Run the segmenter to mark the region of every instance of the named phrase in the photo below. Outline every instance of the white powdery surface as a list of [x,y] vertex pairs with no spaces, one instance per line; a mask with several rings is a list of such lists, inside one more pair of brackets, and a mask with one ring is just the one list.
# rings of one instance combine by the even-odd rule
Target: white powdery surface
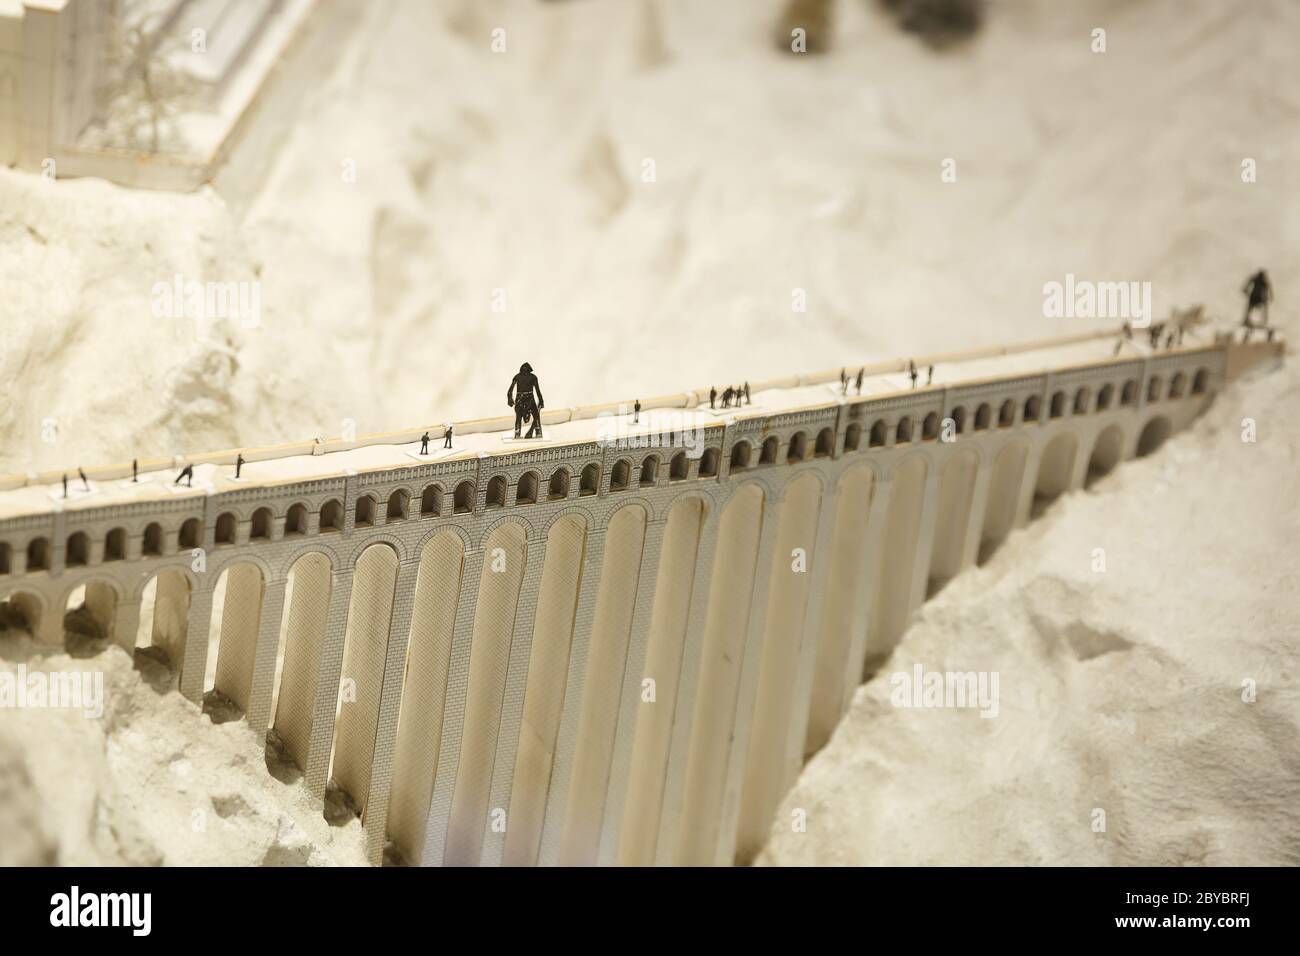
[[[890,661],[861,689],[828,746],[809,763],[779,813],[760,865],[1044,864],[1149,865],[1295,865],[1300,862],[1300,594],[1300,376],[1291,368],[1229,390],[1196,425],[1148,459],[1127,463],[1089,492],[1069,494],[1026,530],[1016,533],[985,567],[961,576],[925,606]],[[890,675],[918,663],[927,671],[996,671],[1000,679],[1000,713],[982,719],[975,710],[893,707]],[[1242,443],[1242,419],[1257,420],[1258,442]],[[807,832],[792,832],[796,808],[807,813]],[[1093,832],[1094,809],[1105,810],[1105,832]],[[1105,572],[1093,571],[1096,548],[1104,548]],[[1258,699],[1243,701],[1246,680],[1254,681]]]
[[0,865],[365,865],[364,836],[358,819],[336,828],[325,821],[319,803],[308,799],[303,782],[280,782],[267,771],[262,742],[243,720],[215,725],[177,692],[174,678],[148,660],[137,670],[126,653],[115,645],[88,659],[49,653],[24,635],[0,637],[0,666],[14,672],[21,661],[29,672],[103,671],[105,710],[100,718],[86,718],[79,710],[5,709],[0,725]]

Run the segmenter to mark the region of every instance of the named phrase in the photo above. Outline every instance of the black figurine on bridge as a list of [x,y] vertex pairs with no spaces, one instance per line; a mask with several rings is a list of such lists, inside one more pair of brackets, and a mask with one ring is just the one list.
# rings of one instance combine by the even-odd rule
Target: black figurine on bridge
[[[1261,269],[1248,279],[1241,291],[1247,295],[1247,303],[1241,324],[1244,328],[1243,342],[1248,341],[1253,331],[1259,328],[1267,334],[1268,318],[1268,306],[1273,297],[1271,285],[1265,271]],[[1257,309],[1262,311],[1263,321],[1257,325],[1251,322],[1252,315]]]
[[544,407],[544,401],[538,380],[529,363],[525,362],[521,365],[519,373],[514,376],[507,392],[507,404],[515,409],[514,436],[519,439],[522,423],[527,420],[531,420],[531,425],[524,438],[542,438],[540,412]]
[[430,438],[428,431],[425,431],[421,438],[421,442],[420,455],[427,455],[429,446]]

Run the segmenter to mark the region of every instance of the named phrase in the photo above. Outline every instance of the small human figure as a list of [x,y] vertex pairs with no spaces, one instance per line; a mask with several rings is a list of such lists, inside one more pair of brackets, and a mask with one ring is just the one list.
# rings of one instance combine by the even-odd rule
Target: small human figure
[[430,438],[428,431],[423,433],[421,440],[421,448],[419,454],[422,455],[427,455]]
[[1165,349],[1168,350],[1172,348],[1175,340],[1175,332],[1171,330],[1166,336],[1165,341]]
[[840,378],[842,393],[847,394],[848,377],[846,369],[842,368]]
[[752,405],[752,400],[749,383],[746,379],[743,386],[743,390],[747,406],[748,405]]
[[864,375],[864,368],[859,368],[856,378],[856,394],[861,395]]
[[711,409],[716,409],[716,400],[718,396],[718,392],[715,386],[711,386],[709,394],[710,406]]
[[444,449],[452,449],[453,425],[449,423],[446,427],[444,434]]
[[1133,336],[1133,327],[1131,321],[1126,320],[1123,324],[1122,328],[1122,332],[1124,339],[1131,340]]
[[88,480],[86,475],[81,467],[78,467],[77,471],[83,485],[83,490],[89,492],[90,490]]
[[634,416],[633,423],[639,423],[639,416],[641,408],[641,404],[639,399],[636,399],[634,406]]
[[245,462],[242,453],[238,453],[236,463],[236,471],[235,475],[236,479],[240,478],[242,467]]
[[933,384],[934,365],[928,366],[927,381],[927,386]]
[[132,482],[134,483],[138,482],[138,459],[133,459],[132,468]]
[[[1257,273],[1250,277],[1242,289],[1248,299],[1242,322],[1244,328],[1243,342],[1248,341],[1253,331],[1257,328],[1265,330],[1268,324],[1268,305],[1273,297],[1271,285],[1265,271],[1261,268]],[[1263,321],[1257,325],[1251,323],[1250,319],[1256,308],[1263,312]]]
[[731,386],[727,386],[722,393],[722,408],[726,409],[730,407],[731,400],[733,396],[733,390]]
[[62,476],[63,499],[68,497],[68,478],[65,472]]
[[1154,323],[1149,327],[1148,332],[1149,345],[1152,350],[1157,350],[1159,346],[1160,337],[1164,327],[1164,322],[1159,323]]
[[519,438],[522,422],[530,419],[532,423],[524,438],[542,438],[542,429],[540,419],[540,412],[544,407],[544,400],[538,379],[529,363],[525,362],[521,365],[519,373],[513,377],[507,392],[507,404],[515,408],[515,437]]
[[192,487],[193,470],[193,466],[187,464],[178,475],[174,483],[178,486],[183,478],[187,487]]
[[913,360],[909,359],[909,373],[911,382],[911,386],[914,390],[917,386],[918,376],[918,372]]

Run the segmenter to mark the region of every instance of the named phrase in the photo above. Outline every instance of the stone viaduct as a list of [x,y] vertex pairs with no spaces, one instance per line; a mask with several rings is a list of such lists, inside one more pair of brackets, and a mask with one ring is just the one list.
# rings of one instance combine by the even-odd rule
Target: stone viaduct
[[258,736],[274,728],[316,799],[334,784],[359,805],[372,863],[390,846],[409,864],[726,864],[753,858],[805,757],[825,744],[861,679],[885,661],[916,607],[963,569],[985,561],[1007,536],[1060,496],[1155,448],[1194,419],[1239,369],[1277,354],[1277,346],[1212,345],[1112,357],[1114,332],[933,358],[936,385],[910,388],[901,361],[867,367],[864,393],[839,388],[839,371],[755,385],[753,405],[710,412],[707,391],[645,401],[639,424],[613,406],[545,412],[545,442],[504,439],[505,419],[457,424],[456,451],[441,450],[442,425],[430,427],[435,452],[423,460],[414,447],[424,429],[329,443],[245,450],[244,478],[233,479],[234,451],[197,457],[194,489],[173,486],[174,462],[145,462],[139,484],[120,466],[91,471],[92,489],[63,499],[56,474],[0,478],[0,614],[54,645],[64,640],[64,614],[83,605],[105,636],[129,651],[153,645],[172,663],[181,693],[198,704],[213,689],[231,700]]

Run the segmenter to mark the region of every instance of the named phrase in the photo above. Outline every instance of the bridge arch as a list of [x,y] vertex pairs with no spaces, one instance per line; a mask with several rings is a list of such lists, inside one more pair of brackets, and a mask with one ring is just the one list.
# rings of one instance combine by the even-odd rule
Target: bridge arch
[[476,486],[473,480],[466,479],[461,481],[456,485],[453,495],[453,514],[469,514],[474,511],[476,494]]
[[164,551],[164,534],[162,525],[158,522],[151,522],[145,526],[142,536],[142,557],[157,557],[162,555]]
[[748,468],[750,464],[751,450],[751,445],[749,441],[745,440],[739,440],[732,445],[730,461],[730,469],[733,471],[743,470]]
[[[537,502],[540,477],[539,473],[535,471],[527,471],[520,475],[516,485],[515,498],[516,506],[533,504]],[[489,486],[489,496],[492,492],[492,485],[490,481]]]
[[410,489],[403,487],[398,487],[393,490],[388,497],[385,514],[385,523],[400,521],[407,519],[409,512],[411,496]]
[[218,576],[213,598],[212,623],[219,621],[219,628],[210,624],[208,662],[204,687],[229,699],[241,713],[247,713],[251,696],[254,667],[267,579],[261,561],[237,559],[221,570],[213,569]]
[[106,533],[103,557],[105,562],[126,560],[127,554],[127,530],[123,527],[114,527]]
[[413,602],[412,620],[398,722],[387,826],[390,837],[405,862],[420,864],[440,750],[451,655],[457,609],[462,588],[467,538],[459,528],[447,527],[427,535],[419,549],[420,556]]
[[915,587],[914,575],[926,484],[932,466],[927,456],[917,453],[902,459],[893,470],[890,480],[890,497],[881,551],[890,558],[881,562],[879,582],[874,593],[873,624],[868,638],[867,667],[874,668],[890,652],[906,628],[912,610]]
[[491,539],[499,529],[511,525],[517,525],[520,529],[526,540],[533,540],[536,536],[533,524],[522,516],[515,514],[509,514],[501,517],[487,525],[479,535],[479,549],[489,549]]
[[388,541],[380,540],[366,546],[355,562],[343,647],[342,681],[351,681],[346,692],[342,693],[334,728],[331,771],[332,782],[349,797],[361,816],[367,813],[376,734],[401,553]]
[[1053,436],[1043,449],[1039,461],[1030,516],[1038,517],[1058,498],[1070,489],[1079,442],[1078,436],[1072,430],[1064,429]]
[[1015,526],[1029,450],[1029,442],[1023,438],[1006,443],[997,453],[990,478],[977,561],[982,566],[1006,539]]
[[1091,453],[1085,478],[1085,487],[1090,487],[1098,480],[1110,473],[1121,462],[1126,442],[1122,428],[1117,424],[1111,424],[1101,431],[1095,439]]
[[507,866],[533,866],[537,860],[548,793],[554,768],[555,750],[567,684],[578,598],[583,576],[595,571],[584,567],[588,522],[582,509],[571,509],[552,522],[548,530],[532,634],[521,720],[518,732],[503,860]]
[[1101,387],[1098,393],[1096,405],[1096,410],[1100,412],[1108,410],[1113,402],[1114,388],[1113,384],[1107,383]]
[[779,452],[780,438],[775,435],[769,435],[763,442],[761,446],[759,464],[762,465],[770,465],[776,463]]
[[[478,865],[480,858],[509,657],[520,589],[527,559],[527,530],[521,522],[509,520],[498,523],[486,537],[474,622],[458,761],[451,805],[443,865]],[[494,551],[499,548],[505,564],[494,570]]]
[[870,509],[878,478],[877,470],[870,461],[857,462],[838,476],[834,528],[830,549],[825,604],[817,650],[804,749],[806,754],[814,753],[822,747],[839,721],[847,694],[859,682],[848,679],[854,633],[860,630],[864,607],[858,608],[867,552]]
[[309,528],[309,508],[305,502],[295,502],[289,506],[286,512],[284,530],[284,537],[307,535]]
[[988,429],[990,425],[992,411],[989,403],[981,403],[977,408],[974,421],[974,429],[978,431]]
[[806,456],[806,434],[801,430],[794,433],[790,439],[787,452],[787,463],[797,463],[803,461]]
[[679,481],[686,480],[689,475],[689,460],[686,451],[680,451],[673,455],[670,461],[669,472],[669,481]]
[[699,674],[691,724],[681,818],[672,858],[675,865],[711,865],[718,835],[719,819],[739,683],[766,496],[757,482],[744,482],[737,489],[721,514],[700,658]]
[[1153,453],[1159,449],[1169,437],[1172,431],[1170,419],[1162,415],[1156,415],[1148,419],[1139,435],[1136,450],[1137,457],[1144,457]]
[[620,458],[614,464],[611,471],[610,486],[609,491],[614,492],[620,492],[626,490],[630,485],[631,460],[626,458]]
[[441,484],[437,482],[432,482],[425,485],[421,493],[420,515],[422,518],[429,517],[437,517],[441,515],[444,490]]
[[699,494],[685,494],[676,499],[668,509],[656,574],[656,588],[641,679],[654,681],[656,705],[637,707],[628,780],[624,796],[623,823],[619,838],[618,861],[625,865],[651,865],[655,858],[664,793],[664,778],[668,762],[691,602],[691,594],[709,502]]
[[615,738],[639,583],[649,572],[643,567],[645,534],[651,513],[634,502],[616,510],[608,523],[605,538],[605,559],[601,565],[576,736],[559,857],[560,866],[596,864],[615,743]]
[[89,554],[90,546],[88,534],[83,531],[77,531],[67,536],[65,550],[65,566],[70,567],[86,566],[89,562]]
[[555,501],[567,499],[569,494],[570,480],[570,473],[568,467],[560,466],[552,473],[548,485],[548,500]]
[[937,518],[926,587],[926,598],[935,594],[960,572],[964,555],[971,508],[980,464],[979,456],[971,449],[962,449],[954,452],[942,466]]
[[34,638],[38,638],[46,610],[46,602],[43,596],[35,590],[15,589],[0,595],[0,631],[7,629],[18,629],[25,630]]
[[862,425],[858,422],[850,422],[846,428],[844,442],[844,452],[856,452],[860,446]]
[[658,455],[651,454],[645,457],[642,461],[640,468],[639,485],[643,487],[652,487],[657,484],[660,460]]
[[333,598],[333,571],[338,565],[337,556],[325,549],[305,548],[292,555],[288,563],[283,630],[283,658],[273,690],[272,725],[282,741],[286,752],[301,771],[307,766],[322,650],[324,646],[330,605]]
[[871,428],[869,436],[869,447],[884,447],[887,442],[887,423],[881,419],[874,422]]
[[580,496],[593,496],[598,494],[600,485],[601,473],[601,465],[596,462],[590,462],[583,467],[580,476],[580,485],[579,492]]
[[[485,509],[498,509],[503,508],[507,505],[508,480],[505,475],[495,475],[490,477],[487,484],[484,505]],[[536,501],[536,492],[534,484],[533,493],[533,501]],[[534,473],[527,473],[531,475],[535,477]],[[517,498],[516,504],[520,503]]]
[[[819,520],[824,496],[823,481],[815,471],[803,471],[784,486],[768,583],[766,606],[758,610],[765,615],[759,655],[759,672],[750,733],[744,766],[738,825],[737,855],[746,862],[756,854],[766,839],[776,808],[789,783],[789,729],[795,706],[796,682],[812,579],[812,565],[821,543],[817,542]],[[802,549],[808,562],[801,570],[791,559],[795,549]]]

